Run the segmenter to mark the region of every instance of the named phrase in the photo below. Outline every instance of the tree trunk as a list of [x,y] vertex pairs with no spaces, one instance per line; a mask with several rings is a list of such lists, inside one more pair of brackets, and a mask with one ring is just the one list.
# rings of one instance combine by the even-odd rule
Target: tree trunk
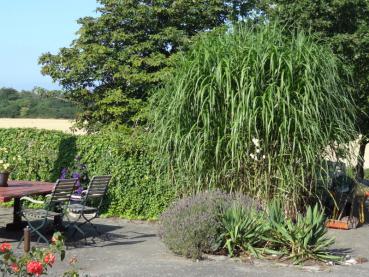
[[363,137],[359,142],[359,151],[357,160],[356,171],[356,178],[359,180],[364,178],[364,159],[366,146],[368,142],[367,138]]

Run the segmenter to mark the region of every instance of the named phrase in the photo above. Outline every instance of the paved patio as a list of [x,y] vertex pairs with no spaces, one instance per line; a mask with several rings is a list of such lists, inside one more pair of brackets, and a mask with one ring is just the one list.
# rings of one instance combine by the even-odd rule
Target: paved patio
[[[323,272],[311,272],[295,267],[287,267],[264,261],[256,261],[252,263],[245,263],[228,259],[218,260],[193,261],[176,256],[169,252],[157,236],[157,225],[149,223],[131,222],[119,219],[98,219],[96,222],[104,234],[93,241],[92,237],[88,237],[88,245],[84,245],[83,241],[78,240],[68,243],[67,259],[74,255],[79,259],[78,266],[82,276],[172,276],[180,277],[195,276],[269,276],[273,273],[273,277],[312,276],[369,276],[369,262],[360,265],[327,267]],[[369,224],[356,230],[346,231],[330,231],[337,239],[336,248],[351,255],[369,257]],[[0,227],[0,242],[10,241],[15,247],[22,233],[12,233],[6,232],[4,227]],[[0,208],[0,226],[5,226],[5,223],[10,222],[12,209]],[[58,262],[57,266],[50,272],[50,276],[60,276],[67,267],[67,263]]]

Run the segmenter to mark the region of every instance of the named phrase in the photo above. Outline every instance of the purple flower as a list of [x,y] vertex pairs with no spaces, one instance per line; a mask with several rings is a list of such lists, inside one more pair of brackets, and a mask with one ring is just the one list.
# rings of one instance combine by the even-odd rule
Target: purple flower
[[75,189],[75,194],[80,195],[82,194],[83,189],[84,188],[80,187],[76,190]]
[[58,178],[61,179],[66,179],[68,173],[68,169],[64,167],[65,168],[62,168],[60,177]]
[[77,172],[73,172],[72,174],[72,178],[80,179],[81,176],[80,173]]

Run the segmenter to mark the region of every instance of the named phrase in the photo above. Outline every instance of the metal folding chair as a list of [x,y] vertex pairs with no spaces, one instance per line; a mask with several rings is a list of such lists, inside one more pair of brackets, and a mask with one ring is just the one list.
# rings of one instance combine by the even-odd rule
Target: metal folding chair
[[86,234],[81,227],[86,224],[89,224],[94,230],[96,234],[101,235],[101,232],[97,228],[91,221],[99,216],[103,201],[108,189],[108,185],[111,179],[111,176],[94,176],[91,181],[86,191],[83,192],[81,198],[80,203],[76,203],[68,205],[67,210],[66,216],[69,222],[68,227],[74,228],[72,235],[73,237],[77,231],[83,235],[85,241],[86,243]]
[[[48,223],[48,220],[52,218],[54,221],[58,218],[61,220],[63,216],[64,212],[63,206],[64,208],[70,200],[70,196],[74,191],[76,187],[76,183],[78,179],[58,179],[55,184],[54,188],[51,194],[46,196],[46,201],[41,201],[28,197],[22,197],[20,201],[25,200],[37,204],[43,204],[43,208],[37,209],[22,208],[21,213],[22,217],[26,220],[32,234],[34,233],[38,235],[37,243],[40,239],[47,243],[49,243],[46,237],[41,233],[41,229]],[[22,236],[20,243],[22,242],[23,238]]]

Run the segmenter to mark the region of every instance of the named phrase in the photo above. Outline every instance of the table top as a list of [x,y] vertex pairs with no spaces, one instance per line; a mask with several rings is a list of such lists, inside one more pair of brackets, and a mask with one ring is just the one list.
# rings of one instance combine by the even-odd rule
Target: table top
[[8,180],[8,187],[0,187],[0,202],[7,202],[15,198],[19,198],[23,196],[42,195],[47,194],[52,192],[55,183],[36,181],[14,180]]

